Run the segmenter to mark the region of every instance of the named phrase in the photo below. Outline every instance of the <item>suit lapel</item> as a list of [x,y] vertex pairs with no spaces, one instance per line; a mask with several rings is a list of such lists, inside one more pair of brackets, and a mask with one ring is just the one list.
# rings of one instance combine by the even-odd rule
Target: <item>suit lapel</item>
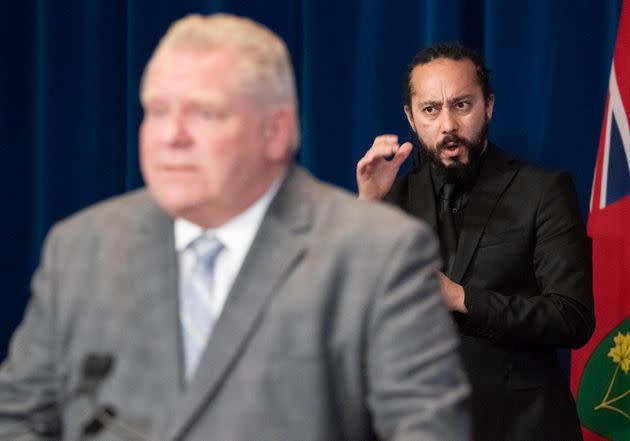
[[437,232],[437,213],[432,181],[429,167],[425,165],[420,169],[418,173],[409,174],[408,191],[408,210],[409,214],[420,218],[430,225],[433,230]]
[[452,271],[448,276],[456,283],[460,283],[470,263],[486,225],[499,199],[518,170],[504,153],[494,146],[490,145],[485,159],[482,166],[478,180],[472,190],[465,210],[460,233],[456,255]]
[[244,350],[256,327],[269,300],[300,260],[306,250],[306,234],[311,220],[310,207],[297,195],[303,173],[299,170],[291,170],[269,208],[227,299],[223,310],[217,322],[196,374],[187,388],[187,393],[175,404],[176,414],[169,439],[177,438],[193,423],[195,419],[210,403],[218,389]]

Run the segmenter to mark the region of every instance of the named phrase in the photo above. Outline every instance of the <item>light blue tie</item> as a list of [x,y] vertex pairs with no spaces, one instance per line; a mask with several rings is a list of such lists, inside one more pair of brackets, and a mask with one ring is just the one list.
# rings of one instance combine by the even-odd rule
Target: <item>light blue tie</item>
[[202,235],[193,241],[189,246],[190,250],[194,256],[194,262],[190,274],[183,275],[180,310],[185,358],[185,374],[186,380],[190,380],[195,372],[205,348],[218,314],[213,297],[214,270],[216,258],[224,245],[215,237],[209,237]]

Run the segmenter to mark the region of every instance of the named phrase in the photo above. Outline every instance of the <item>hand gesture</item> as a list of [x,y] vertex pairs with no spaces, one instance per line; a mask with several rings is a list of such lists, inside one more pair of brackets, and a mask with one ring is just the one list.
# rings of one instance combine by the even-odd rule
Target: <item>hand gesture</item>
[[398,136],[389,134],[376,137],[373,144],[366,154],[357,162],[356,175],[360,199],[373,200],[382,199],[391,187],[402,164],[412,151],[412,145],[409,141],[400,146],[398,143]]

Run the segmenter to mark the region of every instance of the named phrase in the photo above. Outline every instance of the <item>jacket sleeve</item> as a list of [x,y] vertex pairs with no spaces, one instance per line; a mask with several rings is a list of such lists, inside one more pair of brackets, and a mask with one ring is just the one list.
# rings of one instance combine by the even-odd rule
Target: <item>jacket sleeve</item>
[[32,296],[27,308],[22,322],[13,336],[7,358],[0,366],[0,438],[5,439],[17,438],[21,440],[38,439],[37,433],[54,429],[56,409],[60,383],[62,377],[59,373],[57,335],[55,321],[56,302],[54,297],[53,260],[54,239],[49,238],[44,248],[42,263],[34,275],[32,283]]
[[458,341],[453,324],[440,295],[437,277],[438,259],[436,242],[425,228],[419,235],[404,229],[397,243],[391,243],[382,274],[375,275],[374,294],[367,334],[367,383],[369,407],[380,439],[394,441],[468,439],[470,427],[469,406],[469,387],[458,356]]
[[[595,325],[592,286],[591,241],[587,236],[578,206],[574,188],[568,173],[556,173],[542,192],[535,216],[531,269],[535,275],[537,288],[521,295],[509,295],[469,284],[465,286],[465,304],[469,312],[457,316],[465,334],[477,335],[508,344],[547,345],[576,348],[584,345],[591,335]],[[522,271],[529,271],[529,267],[524,267]]]

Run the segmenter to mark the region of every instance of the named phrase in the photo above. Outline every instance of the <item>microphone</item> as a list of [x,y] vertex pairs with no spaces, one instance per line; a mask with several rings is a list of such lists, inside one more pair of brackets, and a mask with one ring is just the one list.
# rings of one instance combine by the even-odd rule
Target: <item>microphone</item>
[[87,436],[91,437],[103,431],[110,431],[120,439],[124,441],[153,441],[145,433],[117,419],[117,413],[114,407],[110,405],[100,406],[95,413],[92,419],[87,422],[83,427],[82,431],[81,440],[85,440]]
[[97,408],[96,403],[96,395],[103,381],[111,372],[114,362],[113,356],[109,354],[90,354],[85,361],[83,368],[83,378],[81,383],[77,389],[76,395],[80,396],[83,395],[88,397],[94,413],[91,419],[84,424],[81,432],[80,439],[84,440],[97,434],[104,430],[108,430],[124,441],[152,441],[145,434],[133,427],[120,421],[117,417],[117,412],[114,406],[110,405],[101,406]]
[[80,397],[86,397],[94,411],[92,418],[83,425],[80,437],[80,441],[93,436],[104,430],[108,430],[124,441],[152,441],[148,436],[131,426],[124,423],[117,419],[117,412],[114,406],[108,405],[97,407],[97,394],[103,382],[112,372],[114,365],[114,355],[107,353],[88,353],[82,365],[82,374],[79,384],[68,398],[62,401],[59,405],[51,404],[37,410],[27,417],[25,422],[16,423],[8,428],[17,430],[4,437],[0,441],[18,441],[26,436],[34,434],[43,439],[58,440],[62,439],[62,425],[59,407],[63,407],[69,402]]
[[82,433],[84,437],[87,435],[92,436],[98,433],[103,430],[109,419],[115,418],[117,414],[116,410],[110,406],[103,406],[94,416],[94,417],[83,426]]
[[105,353],[90,353],[84,361],[82,369],[82,379],[79,385],[76,389],[73,395],[74,397],[81,396],[87,396],[91,402],[95,400],[97,392],[101,385],[104,379],[108,377],[112,370],[114,363],[114,358],[111,354]]
[[89,353],[82,364],[82,375],[80,383],[72,394],[58,406],[54,404],[49,404],[39,409],[35,409],[23,422],[13,424],[9,429],[16,429],[11,433],[0,439],[0,441],[17,441],[29,434],[34,434],[41,438],[57,440],[62,439],[63,432],[61,418],[58,407],[63,407],[70,401],[78,397],[87,396],[93,407],[98,389],[103,381],[111,372],[114,362],[114,358],[111,354],[103,353]]

